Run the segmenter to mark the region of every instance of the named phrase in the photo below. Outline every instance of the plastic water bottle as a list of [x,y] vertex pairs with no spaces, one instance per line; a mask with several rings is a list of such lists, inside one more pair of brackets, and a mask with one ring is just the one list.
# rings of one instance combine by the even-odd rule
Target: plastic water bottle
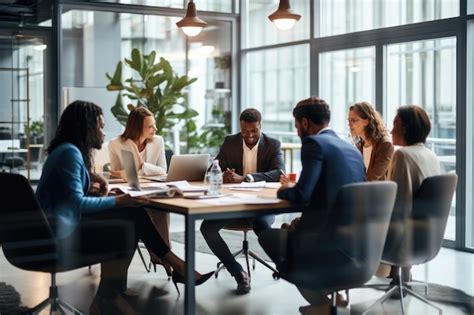
[[218,160],[214,160],[211,169],[209,170],[208,177],[208,183],[209,187],[208,192],[209,195],[217,195],[221,194],[222,187],[223,181],[223,177],[221,169],[219,165],[219,161]]

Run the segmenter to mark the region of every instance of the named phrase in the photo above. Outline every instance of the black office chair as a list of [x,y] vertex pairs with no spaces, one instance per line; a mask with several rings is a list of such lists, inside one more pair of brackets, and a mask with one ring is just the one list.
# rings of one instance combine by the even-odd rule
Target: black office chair
[[[236,258],[243,256],[246,261],[247,271],[250,278],[251,276],[249,261],[249,256],[253,258],[252,266],[252,270],[255,270],[255,259],[274,273],[272,275],[275,280],[279,279],[279,274],[277,270],[266,262],[257,254],[249,248],[249,244],[247,238],[248,232],[253,230],[253,227],[249,220],[244,219],[234,220],[223,228],[228,229],[226,230],[241,231],[244,233],[244,236],[241,249],[231,254]],[[215,276],[217,279],[219,273],[225,266],[220,261],[217,265],[217,268],[215,272]]]
[[[417,293],[412,290],[407,286],[419,285],[421,283],[404,281],[402,275],[401,268],[421,264],[430,261],[437,256],[442,244],[448,218],[451,208],[451,204],[457,184],[457,174],[444,174],[426,178],[414,196],[412,212],[406,215],[394,213],[390,225],[382,258],[382,262],[393,266],[398,269],[398,283],[389,290],[364,312],[364,314],[371,310],[375,305],[382,303],[397,292],[400,294],[400,298],[402,314],[405,314],[404,292],[416,298],[438,310],[439,314],[442,314],[442,310]],[[427,289],[427,284],[422,283]]]
[[[12,265],[25,270],[51,273],[51,284],[48,298],[30,310],[29,313],[36,314],[51,304],[51,313],[59,310],[63,314],[65,309],[75,314],[83,314],[78,309],[58,298],[58,288],[56,284],[56,273],[72,270],[112,259],[125,258],[127,254],[120,252],[105,251],[94,255],[85,256],[71,248],[64,250],[59,250],[59,242],[53,235],[54,228],[40,207],[33,191],[26,178],[18,174],[0,173],[0,199],[2,203],[0,210],[0,242],[6,258]],[[97,225],[95,230],[102,232],[104,227]]]
[[337,314],[335,295],[337,291],[359,287],[369,280],[377,269],[382,253],[395,198],[397,186],[394,182],[368,182],[345,185],[339,190],[335,204],[328,219],[328,228],[319,234],[309,231],[301,231],[294,239],[289,239],[292,252],[288,259],[287,267],[280,271],[281,277],[297,286],[308,290],[330,292],[332,293],[332,313]]

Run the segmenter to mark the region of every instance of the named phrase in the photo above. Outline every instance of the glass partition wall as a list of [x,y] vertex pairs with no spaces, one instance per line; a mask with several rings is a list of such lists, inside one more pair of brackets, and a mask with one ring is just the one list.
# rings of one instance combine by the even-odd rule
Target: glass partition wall
[[44,37],[33,33],[2,30],[0,34],[0,76],[2,84],[0,88],[1,105],[0,110],[0,167],[2,171],[17,172],[22,174],[31,180],[38,180],[40,175],[44,149],[45,96],[45,73],[46,53],[48,46]]
[[[255,2],[242,0],[242,100],[242,107],[259,106],[269,114],[263,116],[263,130],[285,142],[299,143],[292,121],[291,110],[298,101],[311,95],[317,95],[327,100],[332,109],[331,127],[347,140],[347,108],[355,102],[364,100],[372,103],[382,115],[390,130],[397,107],[415,103],[426,109],[432,122],[432,130],[427,144],[439,157],[444,172],[456,172],[459,177],[458,190],[452,204],[452,209],[445,235],[446,245],[468,250],[473,248],[473,210],[471,197],[473,172],[472,159],[472,112],[472,77],[473,43],[472,21],[468,21],[469,29],[467,36],[469,48],[465,57],[463,48],[466,30],[463,21],[474,18],[464,12],[467,3],[467,13],[472,14],[474,10],[472,0],[374,1],[351,1],[335,0],[301,1],[292,3],[294,11],[302,16],[293,29],[286,31],[277,30],[266,17],[277,7],[277,1]],[[289,67],[279,60],[292,60],[294,50],[303,48],[310,52],[309,59],[301,58],[296,64],[308,64],[309,76],[302,75],[294,84],[295,76],[285,75],[288,79],[282,90],[278,75],[258,75],[259,71],[266,65],[275,64],[277,68]],[[469,64],[467,85],[464,73],[466,59]],[[468,158],[465,165],[460,155],[465,152]],[[467,115],[466,125],[457,118]],[[290,93],[289,98],[278,98],[283,93]],[[464,101],[467,86],[468,103]],[[266,32],[253,32],[258,27]],[[464,133],[468,135],[468,142],[464,141]],[[299,161],[297,152],[294,160]],[[286,51],[286,57],[280,55]]]
[[[113,75],[118,63],[126,58],[131,60],[131,51],[135,48],[145,55],[156,52],[156,62],[163,58],[169,62],[174,72],[179,76],[187,75],[192,78],[197,78],[196,82],[185,88],[186,98],[178,101],[199,113],[191,123],[194,127],[189,130],[188,121],[182,121],[174,127],[166,141],[166,146],[175,153],[195,152],[211,147],[211,152],[216,154],[218,138],[230,131],[230,115],[233,105],[231,89],[232,89],[232,19],[221,20],[206,18],[208,25],[198,36],[187,38],[180,29],[176,27],[176,22],[182,18],[178,12],[174,15],[160,15],[159,10],[154,15],[97,10],[69,9],[65,8],[61,17],[62,31],[62,42],[61,51],[62,59],[61,72],[62,80],[63,106],[77,99],[93,101],[103,108],[106,121],[106,142],[123,132],[123,127],[113,115],[111,109],[115,103],[118,95],[117,91],[109,91],[105,88],[110,81],[105,74]],[[122,80],[132,77],[136,79],[137,73],[123,62]],[[122,97],[123,104],[136,103],[126,97]],[[184,108],[176,108],[176,112],[181,112]],[[200,137],[207,130],[207,137]]]

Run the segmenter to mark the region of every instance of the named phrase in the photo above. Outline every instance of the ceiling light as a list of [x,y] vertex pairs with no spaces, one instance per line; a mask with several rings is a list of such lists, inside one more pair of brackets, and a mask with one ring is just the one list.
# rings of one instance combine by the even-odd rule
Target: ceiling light
[[42,51],[46,49],[47,47],[47,45],[45,44],[37,44],[33,46],[33,49],[38,51]]
[[196,7],[193,0],[189,0],[189,1],[185,17],[176,23],[177,26],[182,29],[185,34],[190,37],[198,35],[202,30],[203,28],[207,26],[207,23],[200,19],[197,15]]
[[288,30],[292,28],[301,17],[301,15],[293,13],[290,8],[289,0],[280,0],[279,6],[277,10],[267,17],[275,24],[278,29],[283,30]]

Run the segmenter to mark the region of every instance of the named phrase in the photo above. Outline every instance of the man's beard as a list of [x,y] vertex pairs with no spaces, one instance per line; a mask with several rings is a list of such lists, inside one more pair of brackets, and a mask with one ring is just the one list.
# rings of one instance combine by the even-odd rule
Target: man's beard
[[307,130],[308,129],[305,129],[301,128],[300,131],[300,139],[302,139],[310,134],[309,133]]

